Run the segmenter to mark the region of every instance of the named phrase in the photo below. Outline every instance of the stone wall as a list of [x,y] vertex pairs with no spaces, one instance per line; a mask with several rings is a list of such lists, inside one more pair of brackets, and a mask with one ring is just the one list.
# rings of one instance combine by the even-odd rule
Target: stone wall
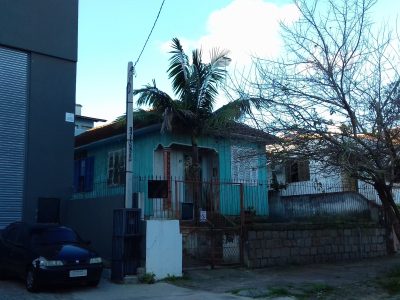
[[385,229],[378,225],[374,224],[344,224],[340,225],[336,224],[329,225],[301,224],[272,224],[259,228],[249,229],[246,240],[244,250],[245,263],[247,267],[256,268],[279,265],[294,264],[303,264],[327,262],[337,262],[372,257],[383,256],[387,254],[387,250],[385,234]]

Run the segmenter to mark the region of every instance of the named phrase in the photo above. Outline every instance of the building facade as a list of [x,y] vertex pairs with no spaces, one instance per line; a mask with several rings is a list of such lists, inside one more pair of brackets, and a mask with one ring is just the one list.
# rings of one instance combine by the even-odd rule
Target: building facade
[[0,0],[0,124],[1,130],[0,139],[0,229],[15,220],[37,221],[37,215],[43,211],[40,204],[52,199],[56,202],[70,197],[72,192],[75,93],[76,75],[78,16],[78,0],[63,1],[45,0]]

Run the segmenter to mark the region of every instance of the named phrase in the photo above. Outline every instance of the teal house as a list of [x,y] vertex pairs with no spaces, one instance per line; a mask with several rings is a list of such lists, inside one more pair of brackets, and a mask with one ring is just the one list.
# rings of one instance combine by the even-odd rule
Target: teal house
[[[133,205],[143,208],[145,218],[173,218],[191,220],[196,209],[201,210],[203,218],[214,212],[226,216],[239,216],[241,208],[259,216],[268,216],[268,196],[265,145],[272,141],[272,136],[241,123],[233,123],[218,130],[210,131],[200,137],[198,142],[199,152],[200,182],[191,181],[188,172],[191,161],[192,146],[190,136],[180,132],[160,133],[161,123],[142,126],[138,124],[134,127],[133,158]],[[75,142],[74,201],[81,199],[101,198],[120,199],[124,198],[125,176],[125,127],[123,123],[114,123],[95,128],[77,136]]]

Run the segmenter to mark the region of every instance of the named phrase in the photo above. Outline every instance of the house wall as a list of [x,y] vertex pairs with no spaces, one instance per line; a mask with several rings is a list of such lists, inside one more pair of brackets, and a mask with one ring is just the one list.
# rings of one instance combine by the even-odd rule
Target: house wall
[[29,83],[28,96],[26,152],[24,176],[25,176],[23,207],[23,220],[34,222],[36,218],[37,202],[39,197],[50,198],[69,199],[72,194],[72,189],[74,122],[66,122],[66,113],[74,113],[75,105],[75,90],[76,76],[78,4],[77,0],[64,1],[58,0],[0,0],[0,46],[25,52],[29,55],[28,70],[28,79]]
[[[227,183],[220,186],[220,210],[223,214],[232,215],[238,215],[240,211],[240,185],[226,184],[233,181],[231,169],[232,160],[231,147],[233,145],[251,148],[257,150],[260,154],[264,151],[261,145],[244,141],[240,141],[206,136],[207,137],[199,137],[198,146],[215,150],[218,154],[219,166],[219,181]],[[154,151],[160,143],[164,147],[169,147],[172,143],[177,144],[191,146],[190,136],[178,135],[162,134],[157,131],[135,139],[134,146],[134,175],[152,175],[154,166]],[[260,215],[268,215],[268,209],[267,189],[258,188],[258,183],[245,186],[244,193],[245,207],[251,207]],[[267,177],[266,170],[266,158],[263,154],[258,157],[258,181],[262,182],[266,182]],[[145,199],[147,197],[145,191]]]
[[[310,180],[290,183],[287,183],[285,188],[280,189],[280,195],[285,196],[302,195],[315,194],[334,193],[348,191],[356,191],[362,195],[367,199],[380,205],[379,197],[373,186],[360,180],[357,181],[357,186],[352,187],[348,180],[344,177],[339,169],[332,168],[326,169],[320,162],[314,161],[310,161]],[[280,165],[275,168],[276,176],[278,183],[285,184],[286,182],[285,167]],[[394,199],[397,204],[400,204],[400,184],[394,184],[393,189],[393,193]],[[268,178],[272,179],[272,172],[270,168],[268,170]]]
[[[199,140],[199,147],[211,149],[215,150],[218,155],[219,173],[219,180],[224,183],[220,188],[219,192],[220,196],[220,211],[225,214],[232,215],[238,215],[240,211],[240,188],[238,184],[232,184],[231,163],[232,165],[231,148],[232,145],[237,145],[254,149],[263,154],[264,149],[261,145],[254,143],[210,137],[201,137]],[[190,154],[191,141],[189,136],[178,135],[162,134],[157,130],[141,135],[134,136],[133,160],[133,174],[135,179],[139,176],[163,176],[163,167],[159,165],[163,160],[160,154],[155,156],[155,151],[159,145],[164,147],[168,147],[174,144],[186,145]],[[125,145],[123,140],[116,140],[114,141],[87,148],[87,156],[94,156],[94,189],[92,193],[82,193],[73,196],[76,198],[83,198],[94,197],[98,195],[105,196],[101,193],[106,192],[114,195],[123,193],[120,187],[107,187],[107,174],[108,154],[110,151],[123,148]],[[268,215],[268,208],[267,189],[265,185],[266,181],[266,159],[264,155],[258,157],[258,182],[254,182],[244,187],[244,195],[245,207],[251,207],[260,215]],[[178,169],[177,164],[184,164],[178,151],[173,151],[175,152],[171,157],[171,169],[174,170],[171,176],[178,176],[180,180],[184,180],[183,175],[185,173],[176,171]],[[143,192],[145,200],[147,200],[147,190],[145,182],[134,182],[133,187],[133,192]],[[153,208],[148,207],[145,214],[152,214]],[[262,182],[265,186],[260,186],[259,182]],[[155,204],[157,200],[152,200]]]

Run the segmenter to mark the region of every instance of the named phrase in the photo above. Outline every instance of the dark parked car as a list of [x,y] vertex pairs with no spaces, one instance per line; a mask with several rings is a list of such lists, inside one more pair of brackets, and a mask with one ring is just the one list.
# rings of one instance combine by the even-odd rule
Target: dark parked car
[[50,224],[29,224],[22,222],[15,222],[6,227],[0,234],[0,277],[5,277],[11,275],[19,277],[25,280],[26,288],[32,292],[37,291],[41,286],[53,284],[66,284],[83,283],[94,286],[98,285],[101,275],[103,266],[101,258],[92,250],[88,246],[88,244],[81,239],[78,234],[68,227]]

